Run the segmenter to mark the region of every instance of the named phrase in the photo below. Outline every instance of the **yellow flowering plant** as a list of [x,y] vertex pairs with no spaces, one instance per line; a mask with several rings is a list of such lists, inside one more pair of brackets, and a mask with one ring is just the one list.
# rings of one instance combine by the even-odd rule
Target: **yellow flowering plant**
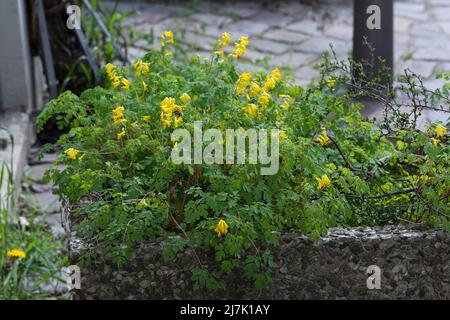
[[[77,231],[85,239],[94,241],[114,257],[114,263],[125,264],[131,259],[134,248],[143,241],[162,236],[166,238],[165,258],[169,259],[188,247],[214,255],[218,269],[205,270],[202,263],[192,268],[194,286],[206,285],[209,289],[222,289],[221,276],[237,270],[253,281],[258,288],[263,288],[270,280],[271,248],[278,244],[278,235],[283,231],[296,229],[316,239],[330,227],[372,225],[400,222],[393,215],[409,221],[448,227],[449,169],[449,148],[445,130],[437,126],[427,132],[407,131],[398,133],[395,139],[405,140],[405,148],[399,151],[396,143],[360,114],[361,105],[353,102],[351,94],[329,89],[342,87],[341,78],[324,73],[323,80],[311,88],[292,85],[277,67],[266,73],[237,69],[236,60],[244,55],[251,38],[224,34],[218,41],[210,58],[194,57],[185,65],[166,55],[173,41],[173,33],[164,32],[161,50],[150,51],[129,69],[106,64],[104,86],[86,90],[79,97],[67,91],[48,104],[37,121],[41,129],[48,119],[57,115],[57,126],[70,128],[55,145],[63,151],[57,163],[66,165],[52,169],[45,175],[55,183],[59,196],[71,206]],[[185,129],[194,137],[195,121],[201,121],[203,129],[234,130],[263,129],[277,129],[281,131],[279,145],[279,171],[273,175],[260,175],[261,164],[251,164],[248,158],[241,164],[175,163],[171,157],[172,152],[180,149],[182,141],[172,141],[171,136],[175,129]],[[87,263],[95,253],[88,250],[85,256]],[[228,50],[229,54],[214,54],[219,50]],[[439,139],[439,144],[434,145],[431,139]],[[118,77],[122,85],[115,85]]]

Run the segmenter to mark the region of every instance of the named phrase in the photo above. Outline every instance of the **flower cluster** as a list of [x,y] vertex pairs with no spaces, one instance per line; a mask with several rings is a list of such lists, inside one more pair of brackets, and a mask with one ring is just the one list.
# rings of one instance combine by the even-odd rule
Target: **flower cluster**
[[248,37],[240,37],[236,43],[234,45],[234,49],[232,53],[229,55],[233,58],[237,59],[242,56],[245,55],[246,51],[246,47],[248,46],[249,41]]
[[129,90],[130,88],[130,84],[129,80],[125,78],[118,75],[116,66],[110,63],[109,63],[105,65],[105,70],[107,74],[108,77],[112,83],[114,87],[114,88],[118,88],[121,84],[123,90]]
[[142,74],[144,74],[150,72],[150,63],[146,62],[141,61],[143,60],[139,60],[133,64],[133,68],[135,69],[137,75],[139,76]]
[[[235,91],[237,95],[244,95],[249,103],[243,109],[251,119],[258,114],[259,107],[266,108],[269,104],[272,98],[271,94],[268,92],[274,89],[281,80],[281,71],[276,67],[267,77],[263,86],[256,80],[258,79],[252,80],[252,74],[249,72],[242,73],[239,77],[236,84]],[[280,95],[283,101],[281,108],[288,109],[294,100],[288,95]]]
[[125,119],[123,113],[125,109],[123,106],[116,107],[118,108],[113,109],[113,123],[116,125],[125,124],[123,123],[127,122],[127,119]]
[[440,141],[442,141],[443,140],[445,136],[445,132],[447,131],[447,128],[444,126],[440,124],[436,126],[434,131],[435,133],[436,138],[431,138],[432,141],[434,145],[438,145]]
[[26,257],[26,253],[20,249],[16,248],[12,249],[7,252],[7,256],[10,257],[16,257],[20,259],[25,259]]
[[228,233],[228,229],[229,227],[225,220],[221,219],[217,224],[215,229],[213,230],[217,233],[218,237],[224,236]]
[[164,128],[171,127],[172,123],[175,128],[179,127],[183,120],[183,110],[186,106],[186,104],[192,99],[187,93],[183,93],[180,97],[182,104],[181,106],[176,104],[174,98],[167,97],[162,101],[160,106],[161,108],[160,120]]

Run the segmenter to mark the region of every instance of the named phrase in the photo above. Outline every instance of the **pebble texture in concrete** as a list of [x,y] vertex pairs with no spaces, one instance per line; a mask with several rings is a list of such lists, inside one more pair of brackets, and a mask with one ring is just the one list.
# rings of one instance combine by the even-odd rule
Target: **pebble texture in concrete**
[[[89,267],[82,269],[82,289],[74,291],[74,299],[277,299],[450,299],[450,235],[442,231],[400,227],[388,227],[375,229],[333,229],[315,245],[307,238],[295,233],[284,234],[279,245],[274,250],[274,260],[275,264],[272,281],[268,288],[260,295],[255,291],[253,284],[242,278],[242,274],[236,272],[225,279],[226,290],[215,293],[209,293],[204,290],[192,292],[191,272],[196,260],[191,250],[178,254],[175,260],[170,263],[163,262],[162,254],[163,242],[159,240],[142,244],[135,252],[132,262],[125,268],[119,269],[106,259],[106,263],[99,260]],[[377,265],[381,270],[381,288],[369,290],[367,286],[367,268],[372,265]],[[76,263],[81,242],[75,237],[71,237],[71,255],[72,263]],[[215,261],[209,260],[207,266],[215,266]]]

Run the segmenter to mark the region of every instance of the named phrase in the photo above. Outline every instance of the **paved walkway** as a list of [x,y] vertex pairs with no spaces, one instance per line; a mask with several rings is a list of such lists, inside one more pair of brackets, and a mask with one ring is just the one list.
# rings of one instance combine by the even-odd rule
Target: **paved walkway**
[[[148,35],[152,33],[157,36],[166,28],[171,28],[180,35],[184,34],[184,41],[190,45],[188,50],[189,54],[209,55],[216,40],[223,31],[230,32],[234,38],[244,35],[251,37],[246,58],[241,63],[244,68],[256,70],[279,66],[295,77],[297,83],[304,84],[313,80],[318,74],[313,65],[321,60],[321,53],[329,50],[329,44],[332,43],[339,57],[345,58],[350,52],[352,47],[352,0],[323,0],[323,4],[319,6],[302,5],[297,1],[281,1],[275,4],[264,5],[257,1],[229,3],[225,1],[201,1],[194,7],[188,4],[167,5],[143,3],[120,3],[120,10],[136,10],[137,15],[128,19],[128,23],[134,25],[138,31]],[[404,68],[409,68],[423,76],[426,84],[432,88],[440,87],[443,83],[434,79],[437,71],[450,70],[450,0],[396,0],[394,13],[395,47],[395,74],[401,73]],[[130,50],[131,55],[138,56],[153,46],[157,48],[159,41],[157,37],[151,45],[142,40],[137,41]]]

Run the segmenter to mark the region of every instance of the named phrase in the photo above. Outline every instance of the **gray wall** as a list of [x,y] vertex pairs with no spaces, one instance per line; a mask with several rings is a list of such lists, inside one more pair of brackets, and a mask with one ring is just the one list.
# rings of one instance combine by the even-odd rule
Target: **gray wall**
[[[129,265],[120,269],[107,259],[103,262],[99,260],[89,267],[82,269],[81,276],[81,290],[73,291],[76,299],[206,299],[210,298],[227,299],[450,299],[450,234],[443,231],[400,227],[388,227],[373,229],[335,229],[316,243],[297,233],[283,234],[279,245],[274,250],[274,258],[273,279],[268,288],[260,296],[255,290],[253,284],[242,278],[242,272],[236,272],[225,279],[226,290],[213,293],[204,291],[192,292],[191,270],[197,263],[192,251],[180,253],[172,263],[166,263],[162,257],[162,241],[147,242],[135,250],[135,257]],[[377,265],[381,270],[381,289],[367,289],[367,268],[372,265]],[[73,237],[71,243],[72,263],[76,263],[80,242]],[[205,259],[206,265],[216,265],[214,259]]]

